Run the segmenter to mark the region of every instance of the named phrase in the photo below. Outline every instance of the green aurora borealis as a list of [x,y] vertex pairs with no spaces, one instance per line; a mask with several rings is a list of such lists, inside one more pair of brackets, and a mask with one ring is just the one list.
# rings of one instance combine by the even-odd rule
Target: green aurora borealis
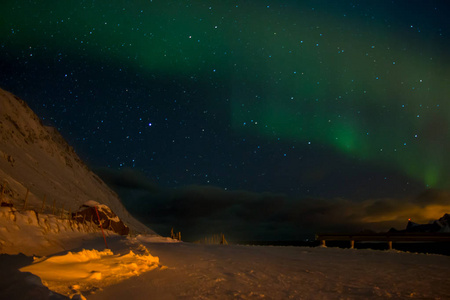
[[[75,3],[63,1],[26,2],[3,1],[0,28],[2,66],[12,66],[17,59],[51,72],[54,63],[83,61],[82,65],[95,64],[137,75],[143,87],[152,74],[169,78],[191,78],[196,85],[228,92],[222,98],[227,104],[230,130],[240,138],[254,137],[267,142],[288,141],[292,149],[313,146],[335,152],[351,160],[397,171],[429,187],[450,188],[450,128],[450,77],[448,24],[446,6],[424,4],[420,7],[411,7],[406,0],[393,5],[386,1],[371,5],[334,1],[156,1],[80,1]],[[2,85],[13,86],[14,71],[7,71],[9,79],[2,78]],[[206,99],[210,108],[214,106],[213,100]],[[284,151],[288,157],[290,149]]]

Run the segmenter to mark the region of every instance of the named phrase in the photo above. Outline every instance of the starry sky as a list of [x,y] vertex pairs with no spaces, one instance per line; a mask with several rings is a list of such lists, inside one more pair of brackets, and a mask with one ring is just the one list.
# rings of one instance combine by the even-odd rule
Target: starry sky
[[[257,199],[267,204],[268,213],[283,199],[294,205],[297,199],[321,199],[328,207],[343,200],[361,204],[369,199],[389,199],[393,202],[415,196],[427,189],[445,190],[450,188],[450,56],[448,51],[450,44],[450,4],[445,1],[336,1],[326,0],[292,1],[218,1],[161,1],[2,1],[0,15],[0,86],[24,99],[46,124],[57,127],[83,160],[118,190],[125,203],[145,203],[155,212],[169,199],[185,198],[185,204],[202,193],[205,203],[192,203],[192,207],[206,206],[220,197],[231,208],[230,198]],[[124,183],[131,177],[137,181]]]

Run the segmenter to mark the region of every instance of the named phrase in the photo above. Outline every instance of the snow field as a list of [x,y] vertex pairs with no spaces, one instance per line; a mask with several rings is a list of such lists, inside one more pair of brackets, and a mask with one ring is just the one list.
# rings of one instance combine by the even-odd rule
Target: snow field
[[[202,299],[406,299],[450,299],[450,256],[415,254],[406,252],[328,248],[202,245],[178,242],[168,238],[152,235],[122,236],[106,231],[109,249],[105,249],[101,233],[95,225],[80,224],[48,214],[39,214],[32,210],[19,211],[9,207],[0,207],[0,253],[14,254],[25,253],[30,260],[16,269],[12,268],[0,278],[15,280],[7,285],[9,299],[14,299],[19,292],[28,295],[39,294],[47,297],[53,292],[75,299]],[[12,256],[2,256],[2,266],[16,258]],[[28,294],[24,286],[32,291]],[[33,255],[40,255],[31,261]],[[0,287],[0,300],[3,292]]]
[[167,268],[151,271],[118,283],[87,297],[90,300],[113,299],[273,299],[448,299],[450,292],[450,257],[439,255],[429,255],[390,251],[364,250],[328,248],[253,246],[235,246],[201,245],[182,243],[175,244],[153,243],[144,243],[151,253],[159,257],[160,261]]
[[[0,220],[14,224],[20,237],[30,233],[31,228],[35,228],[40,237],[28,241],[38,249],[42,239],[47,239],[51,245],[57,244],[62,248],[72,250],[37,258],[19,267],[25,279],[36,281],[32,286],[43,295],[49,295],[49,291],[44,289],[46,285],[51,291],[76,299],[98,300],[103,299],[323,299],[447,299],[450,294],[450,257],[441,255],[429,255],[390,251],[296,247],[202,245],[178,242],[159,236],[139,235],[135,237],[112,235],[107,237],[109,249],[104,249],[103,239],[99,233],[83,233],[64,226],[64,220],[55,220],[59,227],[59,233],[43,229],[34,219],[35,213],[13,213],[2,207]],[[15,242],[9,249],[16,253],[21,252],[13,247],[23,246]],[[12,292],[23,291],[23,287]],[[3,259],[15,259],[11,256]],[[40,277],[34,277],[26,271]]]

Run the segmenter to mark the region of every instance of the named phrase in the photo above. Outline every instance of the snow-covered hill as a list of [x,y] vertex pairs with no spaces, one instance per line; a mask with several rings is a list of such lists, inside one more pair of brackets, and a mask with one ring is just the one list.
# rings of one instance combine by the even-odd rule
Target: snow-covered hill
[[25,102],[7,91],[0,89],[0,187],[3,186],[3,198],[12,202],[15,208],[20,209],[24,208],[26,199],[26,208],[32,208],[39,212],[56,213],[62,212],[67,213],[75,211],[86,201],[93,200],[108,206],[129,226],[132,232],[155,233],[132,217],[126,210],[115,193],[96,175],[90,171],[55,128],[44,126],[38,117],[28,106]]

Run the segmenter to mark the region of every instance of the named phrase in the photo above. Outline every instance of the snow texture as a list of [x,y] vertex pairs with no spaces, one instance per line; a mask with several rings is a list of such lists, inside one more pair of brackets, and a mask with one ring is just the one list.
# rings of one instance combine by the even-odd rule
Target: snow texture
[[123,255],[117,254],[116,256],[109,248],[102,251],[94,250],[83,250],[74,253],[70,252],[66,254],[49,257],[36,258],[32,265],[21,268],[20,271],[32,273],[40,277],[44,285],[54,292],[70,296],[77,294],[88,293],[118,282],[133,276],[137,276],[144,272],[152,270],[160,266],[158,257],[151,256],[145,247],[141,245],[142,254],[136,254],[132,251]]
[[393,251],[359,250],[351,249],[291,247],[199,245],[186,243],[172,244],[155,243],[151,244],[144,243],[151,253],[158,256],[161,262],[168,269],[159,269],[122,282],[88,297],[89,300],[114,299],[259,299],[394,299],[447,299],[450,294],[450,256],[416,254]]

